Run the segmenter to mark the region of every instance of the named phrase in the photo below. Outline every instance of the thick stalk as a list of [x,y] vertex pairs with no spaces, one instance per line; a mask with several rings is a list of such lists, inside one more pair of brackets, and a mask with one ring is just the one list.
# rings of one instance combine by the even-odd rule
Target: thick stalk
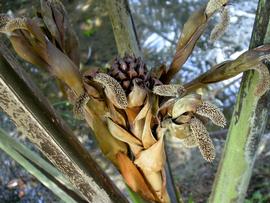
[[141,56],[140,50],[139,43],[136,32],[134,23],[129,6],[128,0],[105,0],[107,8],[110,18],[112,26],[118,51],[118,53],[122,56],[126,53],[132,54],[133,53],[137,56]]
[[[113,28],[115,38],[119,54],[123,56],[125,52],[126,53],[133,53],[136,57],[141,56],[140,47],[135,28],[132,16],[130,10],[128,0],[106,0],[106,4],[110,17]],[[167,180],[167,189],[172,203],[178,203],[177,194],[175,190],[175,185],[174,187],[173,182],[170,170],[169,163],[166,163],[166,170]]]
[[72,186],[68,180],[53,166],[41,157],[36,153],[32,151],[22,144],[18,142],[13,138],[11,137],[4,131],[0,127],[0,148],[10,156],[30,173],[34,176],[45,186],[61,199],[65,202],[69,203],[84,202],[88,202],[82,198]]
[[39,149],[65,176],[82,195],[88,202],[120,202],[127,203],[126,199],[91,157],[71,131],[64,123],[54,112],[52,108],[39,91],[35,87],[19,65],[15,58],[9,51],[2,41],[0,44],[0,107],[7,113],[17,126]]
[[[215,179],[214,185],[212,191],[209,201],[211,203],[222,203],[235,202],[240,203],[244,202],[244,198],[248,187],[256,157],[256,155],[261,136],[264,132],[268,113],[269,93],[260,98],[254,96],[254,91],[259,79],[258,74],[253,71],[249,71],[244,74],[231,122],[225,147]],[[260,0],[259,3],[250,46],[252,48],[266,43],[270,43],[270,22],[269,20],[270,0]]]

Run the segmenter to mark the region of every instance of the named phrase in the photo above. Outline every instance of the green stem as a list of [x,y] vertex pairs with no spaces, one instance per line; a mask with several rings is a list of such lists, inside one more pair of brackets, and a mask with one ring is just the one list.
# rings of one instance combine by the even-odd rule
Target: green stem
[[[226,203],[233,202],[242,203],[244,199],[249,183],[251,177],[252,171],[256,157],[256,155],[261,136],[264,132],[266,124],[268,112],[267,104],[269,101],[269,94],[264,95],[262,98],[255,97],[253,93],[259,81],[259,78],[257,73],[253,71],[248,71],[243,77],[239,93],[232,118],[224,150],[215,179],[214,185],[212,191],[209,201],[211,203]],[[254,27],[250,47],[251,49],[264,43],[269,43],[270,33],[269,19],[270,1],[268,0],[260,0],[259,3]]]
[[4,131],[0,128],[0,148],[13,158],[17,162],[22,166],[30,173],[34,176],[45,186],[61,199],[65,202],[70,203],[82,202],[86,202],[74,189],[71,185],[69,181],[54,167],[34,152],[29,149],[12,138]]
[[122,57],[125,53],[134,54],[137,56],[141,56],[140,50],[139,43],[136,32],[133,19],[131,13],[129,6],[128,0],[106,0],[106,5],[108,9],[111,22],[112,25],[118,52]]
[[146,203],[146,201],[141,198],[140,195],[132,191],[132,189],[128,188],[130,187],[126,185],[126,188],[128,192],[130,198],[132,202],[133,203]]

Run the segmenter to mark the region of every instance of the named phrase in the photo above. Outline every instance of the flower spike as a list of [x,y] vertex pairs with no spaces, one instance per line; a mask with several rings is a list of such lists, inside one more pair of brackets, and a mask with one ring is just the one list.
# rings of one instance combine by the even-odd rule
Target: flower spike
[[203,102],[202,105],[199,106],[196,111],[196,114],[209,118],[214,124],[221,127],[225,127],[226,125],[226,119],[225,117],[219,108],[212,104],[208,102]]
[[198,145],[198,146],[203,157],[206,161],[211,162],[214,160],[215,156],[215,149],[211,139],[207,130],[203,124],[200,120],[196,118],[192,118],[190,122],[190,127],[193,134],[197,141]]
[[183,86],[182,85],[174,84],[171,84],[167,85],[159,85],[154,87],[153,89],[153,93],[160,96],[171,97],[175,97],[183,95],[185,92],[185,90]]

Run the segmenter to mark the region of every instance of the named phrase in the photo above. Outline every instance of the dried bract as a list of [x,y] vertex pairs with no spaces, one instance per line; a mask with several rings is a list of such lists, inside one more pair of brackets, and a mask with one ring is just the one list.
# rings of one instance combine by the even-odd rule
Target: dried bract
[[84,109],[90,98],[89,97],[87,93],[88,92],[84,92],[83,94],[78,97],[75,101],[75,102],[73,110],[74,114],[76,117],[76,118],[80,119],[84,119]]
[[4,15],[1,15],[0,18],[0,32],[5,33],[11,33],[16,30],[20,29],[27,30],[26,18],[10,18]]
[[185,92],[185,90],[183,86],[178,84],[170,84],[168,85],[163,85],[155,86],[153,89],[153,93],[160,96],[173,97],[175,97],[183,95]]
[[205,12],[207,15],[211,15],[216,11],[220,9],[222,7],[227,4],[228,0],[209,0],[209,1],[206,7]]
[[94,81],[100,83],[103,87],[104,85],[106,95],[113,103],[117,108],[124,109],[127,107],[128,103],[126,95],[124,90],[118,82],[112,77],[104,73],[98,73],[93,79]]
[[229,12],[227,7],[222,7],[220,14],[221,16],[220,22],[216,25],[215,26],[211,32],[210,37],[210,41],[214,42],[215,41],[221,37],[225,32],[229,24],[230,20]]

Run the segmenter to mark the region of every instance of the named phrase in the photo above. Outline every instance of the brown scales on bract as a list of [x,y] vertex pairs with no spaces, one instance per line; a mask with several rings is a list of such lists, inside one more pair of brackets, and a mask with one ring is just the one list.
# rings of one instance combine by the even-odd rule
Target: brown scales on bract
[[198,146],[198,143],[194,135],[192,133],[191,135],[183,139],[182,138],[182,142],[185,147],[192,148]]
[[196,114],[209,118],[214,124],[221,127],[225,127],[226,123],[226,119],[220,109],[214,105],[208,102],[205,102],[205,101],[197,108],[196,113]]
[[0,32],[6,33],[10,33],[14,31],[19,29],[26,30],[27,30],[26,20],[28,19],[24,18],[11,18],[5,15],[0,15]]
[[173,97],[181,96],[182,95],[186,92],[184,87],[182,85],[176,84],[170,84],[168,85],[159,85],[154,87],[153,89],[153,93],[160,96]]
[[83,94],[78,97],[75,101],[73,109],[74,114],[77,119],[83,119],[84,117],[84,110],[83,110],[85,106],[88,102],[90,98],[87,92],[84,92]]
[[116,107],[121,108],[119,109],[124,109],[126,108],[128,104],[126,95],[124,90],[121,86],[117,81],[117,80],[110,76],[104,73],[98,73],[93,79],[94,81],[99,83],[105,87],[105,91],[106,93],[108,98],[112,99],[112,101]]
[[210,162],[211,162],[214,160],[215,156],[215,149],[211,139],[209,136],[209,134],[203,123],[198,119],[194,117],[195,118],[192,118],[190,122],[190,126],[192,133],[194,136],[198,144],[198,146],[202,155],[204,159]]
[[10,17],[8,15],[4,14],[0,14],[0,28],[7,23],[10,19]]

